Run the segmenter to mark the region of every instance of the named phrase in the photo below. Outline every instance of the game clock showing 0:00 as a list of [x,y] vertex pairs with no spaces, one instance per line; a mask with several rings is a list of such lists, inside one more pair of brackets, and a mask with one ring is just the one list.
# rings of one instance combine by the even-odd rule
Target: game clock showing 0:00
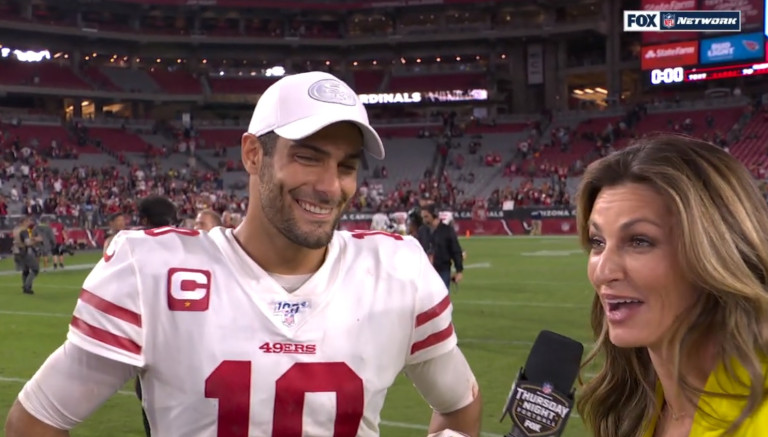
[[706,68],[690,68],[678,67],[659,69],[654,69],[650,71],[650,84],[655,85],[670,84],[729,78],[758,75],[768,75],[768,62],[756,64],[745,64]]
[[655,85],[664,84],[680,83],[685,81],[684,75],[685,73],[684,68],[680,67],[674,67],[676,68],[655,69],[651,71],[651,84]]

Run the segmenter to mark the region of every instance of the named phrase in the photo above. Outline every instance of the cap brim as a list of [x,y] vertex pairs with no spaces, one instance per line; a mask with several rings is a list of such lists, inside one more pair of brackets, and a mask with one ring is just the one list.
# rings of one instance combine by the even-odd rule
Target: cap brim
[[385,157],[385,153],[382,140],[373,128],[369,125],[353,119],[340,119],[331,115],[316,115],[299,120],[273,130],[277,135],[290,140],[299,140],[310,136],[324,128],[332,124],[340,122],[349,122],[354,124],[359,127],[363,135],[363,149],[375,158],[380,160]]

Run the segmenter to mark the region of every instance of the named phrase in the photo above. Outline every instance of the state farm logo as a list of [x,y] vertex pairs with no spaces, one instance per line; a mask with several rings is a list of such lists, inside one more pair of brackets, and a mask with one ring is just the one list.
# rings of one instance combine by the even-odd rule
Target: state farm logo
[[689,55],[695,54],[696,48],[692,46],[678,46],[671,48],[665,48],[651,49],[646,53],[645,58],[650,59],[668,57],[678,56]]
[[172,268],[168,270],[167,290],[168,308],[172,311],[207,311],[209,306],[211,286],[211,272],[206,270],[179,268]]

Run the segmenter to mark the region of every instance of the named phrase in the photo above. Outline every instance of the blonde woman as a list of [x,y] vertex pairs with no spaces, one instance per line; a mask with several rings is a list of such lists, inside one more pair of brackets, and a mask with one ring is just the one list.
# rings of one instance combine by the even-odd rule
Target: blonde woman
[[582,387],[577,407],[596,437],[762,437],[768,435],[768,403],[766,399],[766,369],[768,361],[768,208],[747,169],[728,153],[708,143],[685,137],[664,135],[642,139],[630,147],[590,164],[582,180],[578,197],[578,225],[581,242],[588,252],[588,277],[595,290],[591,321],[597,345],[587,361],[602,362],[602,369]]

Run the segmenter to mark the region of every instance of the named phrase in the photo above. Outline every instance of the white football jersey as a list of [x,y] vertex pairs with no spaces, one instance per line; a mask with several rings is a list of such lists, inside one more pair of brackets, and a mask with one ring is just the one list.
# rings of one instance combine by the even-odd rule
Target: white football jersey
[[445,287],[415,238],[372,231],[335,232],[323,266],[292,294],[287,292],[240,248],[230,229],[216,228],[208,233],[176,228],[162,228],[146,231],[123,231],[115,237],[105,255],[85,280],[70,326],[67,339],[90,352],[139,367],[145,407],[154,436],[246,437],[251,436],[295,437],[304,436],[376,436],[386,392],[405,365],[424,361],[451,350],[457,342],[451,319],[452,307]]
[[388,231],[390,226],[390,220],[385,213],[377,213],[373,215],[371,225],[371,230],[378,231]]

